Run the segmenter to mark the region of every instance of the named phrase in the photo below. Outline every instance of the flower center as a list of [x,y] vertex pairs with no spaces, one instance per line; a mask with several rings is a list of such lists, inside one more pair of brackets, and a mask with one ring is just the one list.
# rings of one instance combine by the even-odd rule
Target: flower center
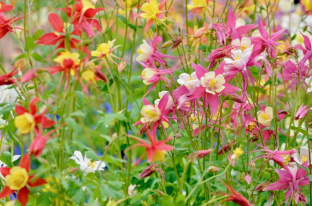
[[157,112],[156,112],[152,110],[146,110],[145,112],[147,116],[151,118],[152,119],[158,116]]
[[10,169],[10,174],[6,176],[5,182],[6,180],[6,185],[12,190],[19,190],[26,186],[26,184],[28,180],[28,174],[26,170],[27,169],[22,168],[18,166],[16,166]]
[[285,161],[282,163],[285,165],[289,164],[288,163],[291,159],[290,160],[290,155],[288,154],[284,154],[286,155],[281,155]]
[[263,113],[260,115],[262,119],[267,120],[269,120],[270,119],[268,114],[264,113]]
[[141,8],[144,13],[142,14],[141,15],[142,18],[147,19],[157,19],[157,14],[161,13],[160,12],[158,8],[158,5],[157,0],[151,0],[150,3],[144,3]]
[[165,161],[165,156],[166,152],[162,150],[156,150],[153,157],[152,162],[160,161],[161,162]]
[[240,46],[242,51],[243,51],[248,47],[246,45],[242,45]]
[[91,167],[93,170],[95,167],[95,162],[93,162],[90,160],[89,159],[88,166]]
[[95,7],[92,2],[91,2],[87,0],[82,0],[83,7],[82,12],[84,12],[88,9],[95,9]]
[[212,88],[214,88],[217,82],[215,79],[211,79],[209,83],[209,87]]
[[302,156],[302,163],[306,162],[308,160],[307,156]]

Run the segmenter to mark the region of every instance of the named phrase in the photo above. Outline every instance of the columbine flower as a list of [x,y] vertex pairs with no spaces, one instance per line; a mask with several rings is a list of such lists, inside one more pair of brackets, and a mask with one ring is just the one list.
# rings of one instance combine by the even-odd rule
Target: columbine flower
[[38,130],[38,123],[39,125],[40,123],[43,128],[48,128],[53,126],[54,125],[54,121],[49,119],[48,118],[44,116],[45,111],[39,114],[35,114],[37,113],[37,109],[36,105],[39,100],[38,98],[34,98],[31,102],[29,106],[30,109],[28,110],[20,105],[16,105],[15,108],[15,112],[19,115],[15,117],[14,122],[15,125],[18,129],[20,133],[24,134],[32,132],[34,129]]
[[258,122],[263,125],[267,127],[269,127],[273,118],[273,111],[272,107],[266,107],[265,110],[263,106],[261,110],[261,112],[260,110],[257,114],[258,118]]
[[87,174],[88,173],[94,172],[97,171],[103,171],[106,166],[106,165],[104,162],[100,161],[91,161],[91,159],[87,158],[86,154],[83,158],[81,151],[75,151],[73,156],[68,159],[70,159],[74,160],[76,164],[78,164],[81,171]]
[[179,79],[177,81],[180,85],[184,85],[189,91],[191,91],[195,89],[200,85],[200,81],[198,79],[196,75],[196,72],[194,72],[190,75],[186,73],[183,73],[179,75]]
[[224,76],[221,74],[216,75],[214,71],[210,72],[208,72],[202,77],[201,77],[200,81],[202,86],[206,88],[205,92],[215,95],[216,93],[220,93],[225,87],[223,85],[225,82]]
[[307,106],[303,105],[301,105],[295,115],[295,120],[301,119],[305,117],[307,115],[308,111],[311,111],[311,108],[307,109]]
[[300,156],[297,151],[296,153],[295,153],[291,156],[294,158],[295,162],[306,167],[309,165],[309,151],[308,147],[304,146],[301,146],[300,149]]
[[22,206],[26,206],[28,200],[28,196],[30,192],[29,187],[36,187],[47,183],[44,179],[38,178],[37,177],[34,181],[35,174],[31,175],[28,174],[30,169],[30,156],[29,154],[25,154],[22,158],[20,162],[19,166],[15,166],[11,168],[6,167],[0,168],[1,173],[5,179],[6,185],[2,190],[0,194],[0,198],[4,198],[12,194],[17,191],[18,191],[17,199],[18,199]]
[[306,171],[294,165],[294,166],[291,167],[287,167],[288,170],[281,169],[277,169],[275,170],[278,175],[280,179],[269,185],[264,188],[263,191],[287,190],[285,194],[285,200],[294,200],[296,204],[300,201],[305,203],[306,201],[304,194],[300,191],[300,187],[304,186],[309,184],[309,179],[310,178],[306,177],[307,173]]
[[145,25],[144,32],[148,32],[147,31],[154,22],[155,21],[156,23],[162,20],[165,16],[165,12],[160,10],[165,6],[166,0],[162,0],[161,4],[156,1],[158,0],[150,0],[150,1],[143,4],[141,8],[142,12],[140,15],[140,17],[147,20],[146,27]]
[[166,142],[170,141],[172,137],[171,136],[165,140],[159,142],[156,138],[156,131],[152,131],[153,133],[148,132],[147,130],[147,135],[150,141],[150,144],[145,141],[135,137],[131,136],[128,136],[138,142],[140,143],[138,144],[133,145],[126,149],[127,151],[135,147],[144,147],[145,151],[135,164],[139,164],[142,159],[146,154],[148,162],[152,162],[153,163],[157,161],[164,162],[165,160],[166,151],[171,151],[175,148],[171,145],[167,145]]
[[195,14],[202,15],[204,11],[208,8],[208,5],[210,1],[204,0],[192,0],[192,3],[194,4],[188,4],[187,7],[190,11],[190,14],[197,13]]
[[111,40],[113,41],[108,41],[107,43],[103,43],[98,46],[96,50],[91,52],[91,55],[95,57],[102,58],[103,62],[106,63],[106,60],[111,61],[109,62],[115,63],[112,58],[112,57],[117,58],[119,58],[112,53],[118,46],[114,47],[113,48],[115,40]]
[[305,6],[305,10],[308,11],[312,9],[312,1],[310,0],[302,0],[301,3]]
[[137,51],[139,54],[139,55],[136,59],[136,61],[140,62],[145,64],[145,67],[150,67],[157,68],[156,64],[155,66],[155,61],[159,63],[163,69],[166,63],[167,62],[163,59],[166,58],[170,58],[172,59],[177,58],[167,55],[163,54],[157,51],[157,43],[162,41],[162,37],[158,36],[155,35],[150,45],[145,40],[143,40],[143,44],[141,44]]
[[143,117],[141,118],[141,122],[144,123],[150,123],[155,122],[159,120],[161,115],[161,111],[159,110],[158,106],[154,105],[156,106],[150,105],[145,105],[141,110],[141,114]]

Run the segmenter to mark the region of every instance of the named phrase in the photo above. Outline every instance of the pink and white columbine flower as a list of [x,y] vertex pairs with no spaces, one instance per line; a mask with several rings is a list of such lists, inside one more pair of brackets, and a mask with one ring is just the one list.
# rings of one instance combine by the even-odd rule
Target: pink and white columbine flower
[[258,118],[258,122],[264,126],[267,127],[269,127],[273,118],[273,108],[271,107],[265,107],[262,105],[261,104],[261,109],[257,114]]
[[221,74],[216,75],[214,71],[211,72],[205,73],[206,74],[202,77],[201,78],[200,83],[201,81],[201,86],[206,88],[206,92],[214,95],[217,93],[223,92],[221,91],[226,87],[222,85],[225,84],[225,80],[223,75]]
[[289,201],[294,200],[296,204],[300,201],[305,203],[307,202],[305,197],[303,193],[300,191],[300,187],[304,186],[309,184],[309,179],[310,178],[306,177],[307,173],[306,171],[296,166],[288,166],[286,170],[284,169],[277,169],[275,170],[278,175],[280,179],[280,180],[276,181],[262,189],[264,190],[262,191],[267,191],[286,190],[287,188],[287,192],[285,194],[285,202]]
[[252,49],[248,48],[247,48],[243,50],[243,51],[239,49],[233,49],[231,52],[231,58],[225,58],[224,60],[226,64],[224,70],[225,68],[225,74],[228,75],[233,75],[237,73],[237,70],[240,70],[240,72],[246,71],[247,64],[252,54]]
[[301,105],[296,113],[295,118],[295,120],[301,119],[305,117],[307,115],[308,111],[311,111],[312,110],[310,107],[308,110],[306,105]]
[[175,57],[163,54],[157,51],[157,43],[161,42],[162,41],[162,37],[158,36],[155,35],[152,41],[152,43],[151,45],[146,42],[147,41],[143,40],[143,45],[142,43],[137,51],[140,55],[136,58],[136,61],[143,63],[148,67],[152,67],[157,68],[156,64],[155,66],[155,61],[159,63],[162,69],[165,66],[166,62],[164,59],[167,58],[175,59],[178,57]]
[[303,167],[307,167],[309,164],[309,151],[308,147],[304,146],[301,146],[300,149],[300,154],[297,153],[299,152],[297,152],[291,156],[293,157],[295,162],[298,164],[302,165]]
[[173,96],[178,100],[178,108],[185,102],[195,100],[202,97],[204,101],[205,106],[209,105],[211,110],[213,114],[217,114],[217,112],[219,105],[219,94],[232,94],[239,90],[238,88],[231,85],[227,83],[228,79],[223,76],[223,71],[224,63],[221,64],[219,68],[209,73],[203,66],[199,65],[193,63],[192,65],[196,72],[197,78],[201,80],[201,85],[194,90],[187,93],[182,92],[184,91],[183,87],[178,88],[179,92]]
[[190,75],[186,73],[183,73],[179,75],[179,79],[177,81],[180,85],[184,85],[189,91],[192,91],[197,88],[200,84],[200,82],[196,75],[196,72],[194,72]]

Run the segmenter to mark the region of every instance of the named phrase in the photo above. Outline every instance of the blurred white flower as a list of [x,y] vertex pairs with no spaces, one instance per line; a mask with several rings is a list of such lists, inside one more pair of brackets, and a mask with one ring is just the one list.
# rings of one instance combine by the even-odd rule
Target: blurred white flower
[[104,162],[100,161],[91,161],[91,159],[87,158],[86,155],[83,157],[81,152],[79,151],[75,151],[73,156],[68,159],[70,159],[74,160],[80,167],[79,167],[81,171],[82,171],[85,173],[89,173],[97,171],[103,171],[106,166],[106,164]]
[[3,85],[1,86],[0,87],[0,103],[8,102],[13,103],[14,103],[19,95],[16,91],[16,89],[14,88],[8,88],[12,86],[10,85]]

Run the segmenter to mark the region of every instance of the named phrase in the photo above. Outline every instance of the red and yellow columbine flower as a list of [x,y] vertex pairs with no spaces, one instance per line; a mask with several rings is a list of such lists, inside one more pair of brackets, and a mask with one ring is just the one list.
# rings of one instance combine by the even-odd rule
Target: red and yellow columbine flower
[[301,3],[305,6],[305,10],[308,11],[312,9],[312,1],[310,0],[302,0]]
[[28,110],[20,105],[16,105],[15,108],[15,112],[19,115],[15,117],[14,122],[15,126],[16,126],[20,133],[25,134],[32,132],[35,128],[38,131],[37,125],[40,124],[44,128],[48,128],[53,126],[54,125],[54,121],[49,119],[48,118],[44,116],[45,112],[45,111],[39,114],[35,114],[37,113],[37,109],[36,105],[39,100],[39,98],[34,98],[31,102],[29,106],[30,109]]
[[0,194],[0,198],[4,198],[12,194],[17,191],[18,191],[17,199],[22,204],[20,205],[24,206],[27,204],[28,199],[29,191],[28,187],[34,187],[42,185],[47,183],[44,179],[40,178],[34,178],[35,175],[30,175],[28,174],[30,169],[30,156],[29,154],[25,154],[21,160],[19,166],[15,166],[11,168],[7,167],[0,168],[1,173],[5,179],[6,186],[3,189]]

